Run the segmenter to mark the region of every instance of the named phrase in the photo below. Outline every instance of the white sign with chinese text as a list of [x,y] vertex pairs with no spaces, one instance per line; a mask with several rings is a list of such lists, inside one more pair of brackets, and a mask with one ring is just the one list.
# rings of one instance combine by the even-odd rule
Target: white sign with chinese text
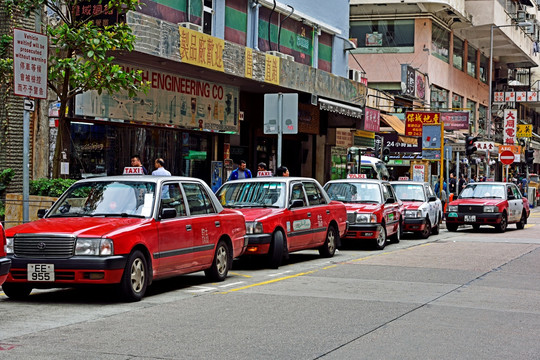
[[527,92],[525,91],[517,91],[516,94],[516,101],[518,102],[522,102],[527,101]]
[[494,92],[494,99],[493,97],[494,102],[504,102],[505,99],[504,92]]
[[413,168],[413,181],[417,181],[421,182],[425,181],[425,166],[423,165],[414,165]]
[[514,102],[516,99],[516,93],[514,92],[505,92],[505,101],[508,102]]
[[14,95],[43,99],[47,99],[47,70],[48,48],[48,39],[46,35],[20,29],[14,29],[13,38],[13,51],[14,61],[13,65],[14,71]]
[[505,109],[504,112],[503,135],[503,145],[513,145],[516,143],[517,121],[517,109]]
[[497,150],[497,148],[494,142],[486,141],[477,141],[479,142],[475,142],[474,145],[477,149],[479,151],[493,151]]

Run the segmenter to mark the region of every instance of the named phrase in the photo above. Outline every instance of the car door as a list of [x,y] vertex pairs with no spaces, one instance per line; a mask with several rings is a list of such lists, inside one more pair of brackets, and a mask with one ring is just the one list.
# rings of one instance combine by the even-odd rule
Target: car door
[[[313,235],[313,224],[312,209],[308,206],[308,202],[305,193],[303,184],[300,182],[294,182],[290,184],[289,205],[289,214],[290,221],[287,222],[287,230],[288,246],[290,251],[308,247],[312,241]],[[302,200],[303,206],[293,207],[290,206],[294,200]]]
[[428,213],[430,221],[432,226],[435,226],[438,219],[437,220],[438,212],[437,202],[436,200],[430,201],[428,200],[432,197],[436,197],[435,193],[429,184],[424,184],[424,188],[425,198],[427,202],[428,206]]
[[304,188],[308,199],[308,205],[311,211],[311,218],[313,235],[311,240],[312,244],[319,244],[321,245],[325,242],[327,230],[331,217],[330,211],[327,203],[318,184],[313,181],[303,181]]
[[513,185],[508,185],[511,189],[514,196],[514,200],[509,200],[509,207],[511,211],[513,214],[512,218],[512,222],[517,222],[520,220],[523,210],[523,202],[522,195],[517,186]]
[[158,227],[159,251],[153,255],[158,261],[158,270],[160,274],[170,274],[190,266],[193,260],[193,255],[192,251],[193,245],[193,240],[190,221],[187,215],[185,201],[179,182],[166,182],[162,186],[159,209],[159,214],[166,208],[174,208],[176,211],[176,217],[168,219],[163,219],[159,218]]
[[214,250],[220,237],[222,224],[206,189],[199,183],[186,181],[181,183],[186,197],[191,223],[193,242],[193,266],[208,266],[213,262]]
[[398,223],[399,219],[399,204],[396,196],[393,189],[389,183],[383,183],[381,184],[383,195],[384,203],[384,214],[386,225],[386,231],[388,236],[394,234],[397,230]]

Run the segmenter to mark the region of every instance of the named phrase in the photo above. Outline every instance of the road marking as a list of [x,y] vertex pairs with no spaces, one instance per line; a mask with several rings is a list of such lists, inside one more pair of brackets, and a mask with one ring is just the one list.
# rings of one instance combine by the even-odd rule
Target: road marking
[[229,274],[237,276],[239,276],[247,278],[251,278],[252,276],[239,273],[233,272],[229,272]]
[[189,289],[185,291],[198,293],[201,292],[205,292],[214,291],[218,289],[214,287],[213,287],[194,286],[194,287],[199,289],[195,290]]
[[266,285],[269,284],[285,280],[302,276],[311,274],[316,272],[319,270],[314,270],[306,272],[291,275],[280,278],[270,280],[258,283],[252,284],[237,288],[222,292],[218,293],[221,294],[227,294],[229,293],[247,289],[258,286]]
[[328,266],[324,267],[323,266],[323,270],[324,270],[328,269],[333,268],[338,266],[335,264],[331,265]]
[[535,226],[535,224],[527,224],[526,223],[525,228],[530,228]]
[[286,271],[278,273],[270,274],[266,276],[271,277],[280,276],[291,272],[293,271],[290,270]]
[[237,285],[244,283],[246,282],[243,281],[239,281],[241,282],[236,282],[232,283],[219,286],[221,288],[229,287]]

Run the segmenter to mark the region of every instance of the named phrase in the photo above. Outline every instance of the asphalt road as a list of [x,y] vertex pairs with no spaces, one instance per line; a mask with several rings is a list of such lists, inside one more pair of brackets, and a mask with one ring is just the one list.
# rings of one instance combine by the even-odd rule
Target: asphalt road
[[470,227],[453,233],[444,230],[424,241],[408,236],[398,244],[392,244],[382,251],[373,251],[357,246],[347,246],[330,259],[321,259],[316,251],[306,251],[292,255],[289,263],[276,270],[262,268],[255,262],[237,262],[224,283],[208,283],[201,272],[155,283],[140,303],[123,303],[110,299],[108,289],[34,291],[28,301],[12,301],[0,292],[0,359],[377,359],[540,359],[540,209],[534,209],[525,230],[516,230],[512,224],[506,233],[500,234],[487,227],[475,233]]

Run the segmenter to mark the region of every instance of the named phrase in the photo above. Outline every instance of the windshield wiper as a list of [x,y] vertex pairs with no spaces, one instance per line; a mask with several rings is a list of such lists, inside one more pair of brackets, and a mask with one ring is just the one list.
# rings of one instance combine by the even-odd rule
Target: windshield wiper
[[96,217],[100,216],[107,217],[130,217],[141,218],[145,218],[145,216],[143,215],[130,214],[123,212],[125,213],[99,213],[89,214],[86,216]]
[[80,217],[85,216],[85,214],[79,213],[67,213],[63,214],[54,214],[46,217],[48,218],[52,218],[69,217]]
[[425,200],[417,199],[399,199],[402,201],[406,201],[421,202],[425,202]]

